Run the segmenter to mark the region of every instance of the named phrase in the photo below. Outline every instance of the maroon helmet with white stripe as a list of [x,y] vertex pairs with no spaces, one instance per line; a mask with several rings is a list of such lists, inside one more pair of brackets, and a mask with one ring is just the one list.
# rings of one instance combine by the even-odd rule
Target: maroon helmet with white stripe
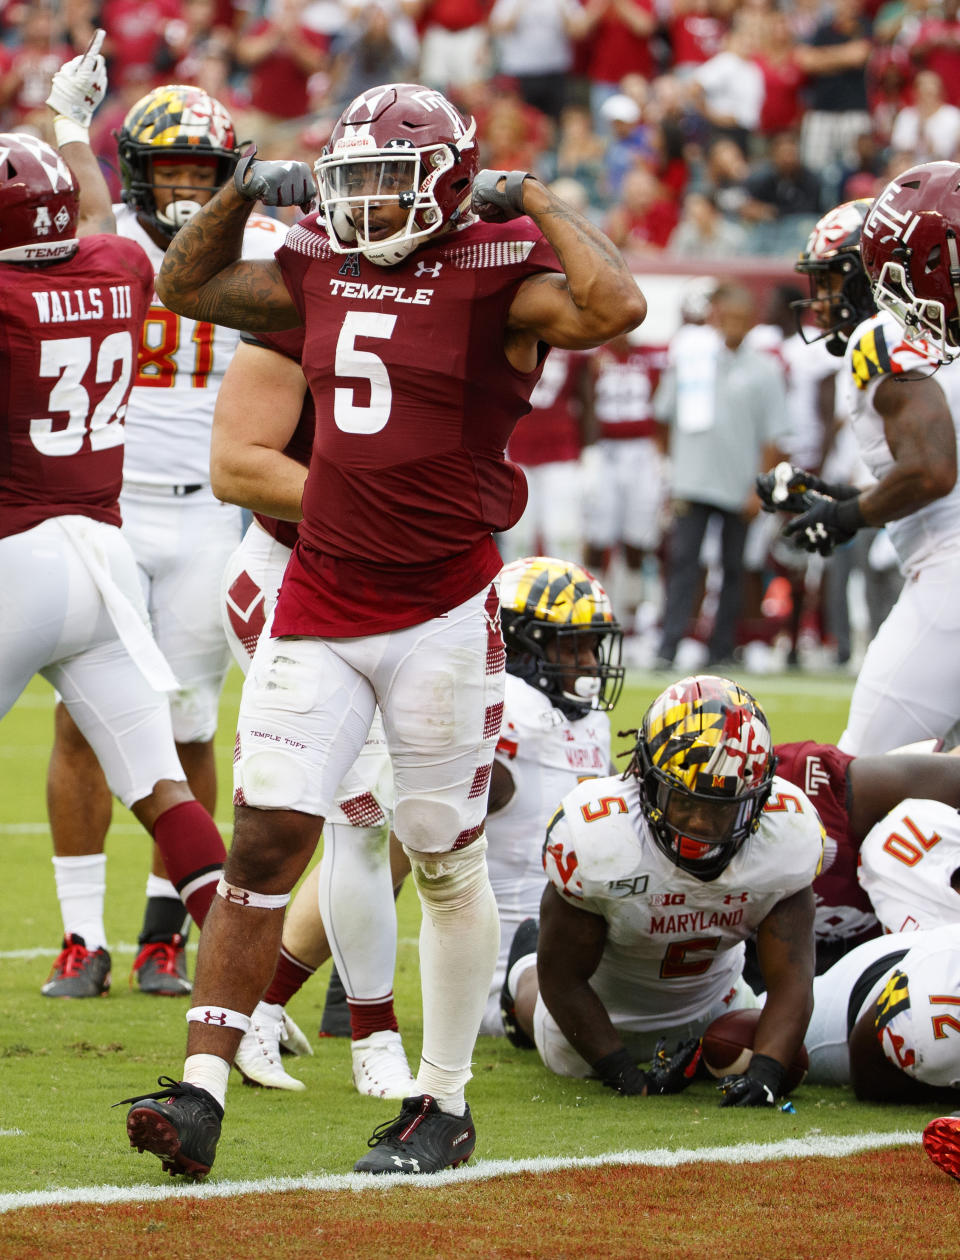
[[[468,214],[470,187],[479,167],[475,119],[467,120],[441,92],[424,86],[400,83],[371,88],[352,101],[335,124],[329,141],[315,165],[321,213],[335,253],[361,252],[369,261],[385,266],[396,265],[425,240]],[[395,204],[408,211],[402,227],[380,240],[370,220],[370,207]]]
[[0,134],[0,262],[37,263],[63,260],[73,255],[78,248],[77,229],[79,210],[79,193],[72,173],[58,152],[37,137],[24,133]]

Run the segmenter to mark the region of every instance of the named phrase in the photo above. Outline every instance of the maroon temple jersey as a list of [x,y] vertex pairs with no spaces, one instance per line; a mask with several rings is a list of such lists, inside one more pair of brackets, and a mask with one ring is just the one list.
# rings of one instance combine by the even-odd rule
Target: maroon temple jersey
[[286,571],[272,633],[351,637],[403,628],[440,615],[480,591],[502,567],[491,533],[508,529],[519,519],[527,500],[524,475],[504,457],[505,444],[517,420],[529,409],[529,398],[543,367],[519,373],[507,361],[502,340],[509,309],[520,284],[533,273],[562,270],[552,249],[528,217],[505,224],[476,223],[421,247],[399,265],[384,269],[355,254],[333,254],[313,215],[292,228],[276,257],[305,326],[303,367],[316,407],[316,428],[297,547]]
[[857,879],[857,867],[861,840],[851,830],[849,815],[849,791],[848,768],[854,758],[834,746],[804,741],[776,745],[777,773],[803,789],[817,810],[826,833],[822,868],[812,884],[816,898],[816,934],[818,942],[843,942],[847,950],[881,933],[869,899]]
[[115,525],[121,524],[117,500],[122,480],[124,415],[137,361],[141,327],[154,287],[153,268],[139,244],[116,235],[83,236],[73,258],[43,268],[0,262],[3,314],[0,323],[0,537],[23,532],[47,519],[64,515],[82,515]]

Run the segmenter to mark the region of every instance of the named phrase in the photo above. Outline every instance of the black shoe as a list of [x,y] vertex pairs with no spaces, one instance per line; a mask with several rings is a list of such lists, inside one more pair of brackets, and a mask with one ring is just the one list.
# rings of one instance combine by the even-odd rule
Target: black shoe
[[206,1176],[213,1164],[223,1116],[223,1109],[208,1091],[184,1082],[177,1082],[168,1077],[159,1077],[157,1083],[164,1087],[160,1092],[122,1100],[116,1106],[132,1103],[126,1119],[127,1132],[131,1146],[142,1152],[146,1150],[158,1156],[162,1162],[163,1170],[173,1175],[180,1173],[196,1179]]
[[522,921],[516,929],[508,955],[504,980],[500,994],[500,1005],[501,1019],[505,1034],[509,1042],[517,1048],[530,1049],[535,1048],[534,1043],[520,1026],[516,1018],[515,999],[508,986],[511,969],[518,960],[537,951],[539,923],[537,919],[531,917]]
[[143,944],[134,962],[131,977],[135,975],[141,992],[153,995],[168,996],[183,996],[191,993],[192,986],[187,976],[185,945],[185,938],[178,933],[165,940],[154,940]]
[[379,1125],[367,1143],[371,1150],[353,1165],[355,1171],[377,1174],[426,1174],[457,1167],[468,1159],[475,1149],[476,1135],[468,1105],[463,1116],[455,1116],[442,1112],[431,1095],[404,1098],[400,1115],[395,1120]]
[[346,993],[341,979],[335,966],[331,969],[323,1012],[318,1037],[341,1037],[350,1038],[352,1034],[349,1008]]

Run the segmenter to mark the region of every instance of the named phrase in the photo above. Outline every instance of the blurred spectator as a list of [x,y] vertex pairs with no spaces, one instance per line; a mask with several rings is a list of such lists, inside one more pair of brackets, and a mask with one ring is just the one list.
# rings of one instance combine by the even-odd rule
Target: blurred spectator
[[927,70],[917,73],[914,83],[914,103],[902,109],[894,119],[889,145],[894,152],[908,157],[910,165],[934,160],[955,158],[960,140],[960,108],[946,102],[942,83],[938,74]]
[[744,254],[747,249],[748,235],[742,226],[724,217],[717,208],[714,196],[708,191],[690,191],[684,198],[680,222],[670,236],[667,247],[668,252],[679,257],[717,259]]
[[333,55],[331,74],[333,84],[331,113],[338,114],[354,99],[369,88],[380,84],[412,81],[415,77],[417,48],[404,41],[402,31],[397,29],[386,4],[370,3],[353,9],[352,14],[333,40],[331,48]]
[[853,166],[844,169],[841,176],[840,193],[840,200],[845,201],[866,197],[873,198],[884,186],[887,181],[884,149],[874,131],[858,136],[856,144],[856,157]]
[[160,40],[155,57],[155,64],[160,76],[169,81],[193,83],[194,79],[188,76],[179,78],[177,72],[181,66],[190,67],[200,48],[207,48],[214,39],[226,50],[232,50],[233,33],[230,27],[218,25],[216,0],[181,0],[181,15],[176,19],[165,23],[160,33]]
[[799,126],[803,110],[801,92],[806,82],[806,75],[797,63],[795,55],[795,37],[786,14],[780,10],[772,10],[762,16],[763,37],[754,56],[764,79],[764,95],[759,127],[762,134],[769,136]]
[[522,467],[527,479],[529,501],[518,524],[497,540],[505,562],[528,555],[562,556],[582,564],[584,555],[583,514],[584,473],[581,453],[590,447],[595,455],[592,379],[587,355],[555,347],[546,358],[542,375],[530,398],[531,411],[519,421],[509,439],[507,457]]
[[50,91],[52,76],[73,53],[54,9],[42,2],[24,7],[21,13],[18,42],[13,48],[8,67],[0,80],[0,112],[4,119],[4,130],[30,124],[46,139],[50,139],[49,130],[50,111],[45,106],[46,97]]
[[808,42],[798,44],[795,54],[798,66],[809,76],[807,95],[809,107],[802,121],[801,146],[804,164],[829,181],[832,172],[852,160],[856,137],[871,127],[867,97],[866,66],[871,53],[870,25],[863,13],[863,0],[834,0],[832,15],[819,24]]
[[584,71],[589,82],[591,106],[597,125],[601,127],[600,107],[605,99],[619,91],[620,82],[627,74],[638,74],[648,81],[658,72],[658,67],[652,48],[652,37],[659,24],[653,0],[585,0],[575,23],[575,35],[585,43]]
[[756,22],[752,15],[742,14],[735,19],[730,30],[724,38],[722,51],[694,71],[690,80],[701,92],[699,107],[709,126],[711,138],[726,137],[734,141],[746,155],[749,150],[750,136],[759,126],[764,96],[764,79],[761,69],[754,60]]
[[710,192],[717,207],[726,217],[734,221],[739,221],[741,210],[747,199],[746,182],[750,174],[750,168],[740,147],[733,141],[727,138],[720,138],[711,143],[707,151],[706,160],[698,185],[699,190]]
[[[585,497],[586,567],[598,575],[616,603],[620,621],[628,634],[639,628],[643,618],[637,615],[644,598],[644,569],[647,558],[653,559],[662,541],[664,498],[664,473],[659,431],[651,403],[667,356],[662,347],[633,344],[625,334],[600,347],[591,356],[597,443]],[[648,602],[654,604],[653,592],[647,592]]]
[[643,124],[641,108],[634,98],[621,92],[608,97],[600,108],[600,112],[609,129],[610,135],[604,159],[606,196],[611,202],[620,197],[624,178],[627,172],[642,162],[652,164],[656,156],[649,129]]
[[[771,143],[769,161],[754,169],[747,178],[745,185],[748,197],[741,210],[743,219],[755,223],[781,223],[785,218],[794,220],[799,216],[819,216],[821,204],[821,187],[819,177],[801,163],[799,144],[796,134],[788,131],[775,136]],[[803,239],[804,231],[794,223],[786,225],[786,231],[793,231],[795,239],[791,243],[791,252],[795,252],[798,241]]]
[[666,27],[671,48],[673,72],[683,77],[720,52],[723,40],[728,28],[730,11],[734,6],[721,0],[672,0]]
[[[553,119],[558,119],[567,100],[568,79],[573,65],[572,34],[580,8],[576,0],[496,0],[490,15],[489,28],[495,39],[496,60],[499,71],[515,80],[525,101]],[[546,553],[553,555],[567,555],[563,551]]]
[[753,294],[740,284],[724,283],[714,292],[709,326],[684,325],[671,341],[668,366],[653,401],[657,420],[669,426],[670,480],[672,519],[667,546],[666,595],[658,665],[671,666],[690,619],[700,577],[698,559],[707,527],[713,517],[720,520],[722,581],[708,649],[710,666],[727,666],[732,658],[742,598],[744,547],[748,521],[759,509],[753,487],[756,475],[782,458],[780,443],[787,428],[783,374],[771,356],[742,345],[755,320]]
[[453,90],[454,94],[466,84],[489,78],[491,71],[491,53],[487,22],[492,0],[407,0],[406,11],[416,20],[421,42],[419,81],[444,91]]
[[305,25],[304,16],[305,0],[279,0],[273,17],[260,18],[237,39],[235,57],[239,66],[249,71],[250,106],[268,122],[299,118],[310,112],[313,96],[310,84],[311,77],[328,69],[330,38]]
[[103,50],[108,59],[111,84],[123,82],[129,75],[145,83],[144,93],[166,80],[163,71],[159,68],[163,46],[163,32],[170,23],[183,22],[181,0],[105,0],[101,13],[100,23],[107,32]]
[[555,147],[543,159],[541,171],[547,180],[574,179],[583,187],[592,206],[599,207],[607,205],[605,159],[606,143],[593,129],[589,107],[569,104],[561,113]]
[[604,229],[615,245],[630,259],[660,253],[666,246],[678,221],[678,207],[675,201],[666,196],[659,182],[651,171],[641,166],[630,170],[623,179],[620,199],[608,212]]
[[911,101],[913,72],[909,59],[902,48],[878,48],[871,56],[867,66],[868,105],[872,122],[872,131],[884,144],[888,143],[896,115]]
[[498,92],[486,112],[481,126],[478,118],[481,165],[497,170],[532,170],[537,167],[541,153],[548,139],[548,127],[546,117],[525,104],[516,90]]
[[926,15],[904,45],[912,63],[919,69],[929,70],[938,74],[944,87],[946,98],[952,105],[960,105],[960,0],[943,0],[939,6],[929,8]]

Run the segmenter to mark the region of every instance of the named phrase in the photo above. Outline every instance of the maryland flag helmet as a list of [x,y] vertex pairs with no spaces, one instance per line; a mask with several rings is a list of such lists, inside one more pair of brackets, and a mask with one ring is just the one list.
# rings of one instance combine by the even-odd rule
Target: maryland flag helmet
[[507,655],[506,669],[542,692],[569,718],[574,719],[592,710],[609,711],[615,704],[623,687],[624,669],[621,663],[622,633],[604,588],[587,570],[573,563],[551,557],[535,556],[517,560],[505,566],[500,575],[501,618]]
[[667,688],[647,709],[627,773],[635,773],[640,780],[642,806],[657,845],[678,867],[705,882],[718,878],[758,824],[771,789],[776,763],[768,721],[756,700],[736,683],[722,677],[701,675],[684,678]]
[[[201,89],[186,85],[167,85],[155,88],[132,106],[116,135],[123,187],[122,199],[165,235],[171,237],[198,210],[201,203],[189,196],[174,201],[162,211],[158,211],[155,196],[154,166],[159,162],[176,163],[208,162],[216,166],[214,187],[219,188],[232,175],[241,155],[230,114],[221,103]],[[209,184],[201,187],[178,186],[177,193],[210,192]]]
[[[839,205],[823,216],[814,226],[793,269],[809,277],[811,297],[791,304],[804,341],[825,340],[826,350],[839,357],[843,357],[849,336],[859,323],[875,314],[877,309],[860,253],[861,232],[871,205],[870,199],[859,199]],[[826,306],[827,314],[818,319],[818,330],[815,336],[809,336],[810,326],[805,322],[807,313],[812,307],[820,311]],[[831,275],[843,277],[841,285],[828,294],[826,278]]]

